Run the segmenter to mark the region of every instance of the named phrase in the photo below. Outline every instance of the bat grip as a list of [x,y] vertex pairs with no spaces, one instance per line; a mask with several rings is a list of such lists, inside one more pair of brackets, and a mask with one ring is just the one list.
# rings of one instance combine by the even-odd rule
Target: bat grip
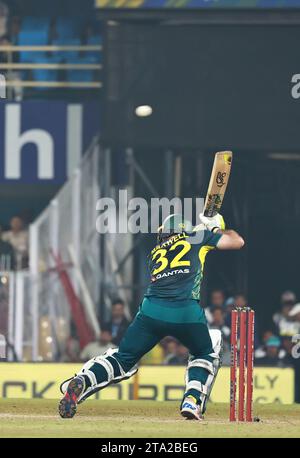
[[212,217],[216,215],[218,213],[215,211],[211,211],[208,209],[204,210],[204,213],[203,213],[205,217]]

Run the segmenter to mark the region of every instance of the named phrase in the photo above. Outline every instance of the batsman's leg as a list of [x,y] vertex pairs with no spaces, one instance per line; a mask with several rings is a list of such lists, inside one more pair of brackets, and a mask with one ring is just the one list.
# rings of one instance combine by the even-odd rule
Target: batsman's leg
[[222,344],[222,333],[218,330],[213,330],[209,331],[206,324],[200,323],[194,323],[189,325],[189,331],[180,337],[181,342],[188,348],[191,354],[186,371],[186,389],[181,406],[181,414],[188,419],[201,419],[206,411],[207,402],[211,393],[217,374],[219,368],[221,364]]
[[116,383],[129,378],[137,372],[137,364],[141,357],[153,348],[159,341],[162,337],[153,324],[153,320],[138,313],[121,342],[119,349],[110,349],[104,354],[94,358],[85,363],[80,372],[74,377],[65,381],[61,386],[61,391],[64,395],[59,404],[59,413],[62,418],[71,418],[76,414],[77,405],[93,394],[111,384]]

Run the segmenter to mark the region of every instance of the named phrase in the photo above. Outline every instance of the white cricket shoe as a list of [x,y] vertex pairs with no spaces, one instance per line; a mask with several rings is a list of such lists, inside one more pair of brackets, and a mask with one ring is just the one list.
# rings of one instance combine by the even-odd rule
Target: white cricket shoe
[[200,408],[190,397],[186,397],[183,402],[182,404],[181,411],[181,415],[187,419],[188,420],[202,420],[203,418],[201,414]]

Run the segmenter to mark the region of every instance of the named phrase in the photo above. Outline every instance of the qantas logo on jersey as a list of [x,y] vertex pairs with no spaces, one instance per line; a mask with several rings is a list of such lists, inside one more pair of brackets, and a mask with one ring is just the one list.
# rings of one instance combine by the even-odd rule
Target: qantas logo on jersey
[[187,269],[177,269],[167,272],[159,274],[155,276],[152,276],[151,281],[153,282],[159,279],[170,277],[175,276],[173,275],[184,274],[189,274],[190,272],[190,270],[186,268]]

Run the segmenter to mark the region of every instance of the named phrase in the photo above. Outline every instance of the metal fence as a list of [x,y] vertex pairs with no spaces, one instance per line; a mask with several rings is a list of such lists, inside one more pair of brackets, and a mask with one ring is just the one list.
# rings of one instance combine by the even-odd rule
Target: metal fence
[[[63,317],[64,306],[57,314],[57,310],[62,304],[56,301],[58,297],[49,293],[50,301],[45,297],[40,297],[40,309],[35,308],[34,293],[34,279],[29,271],[0,272],[0,342],[1,350],[0,359],[5,359],[12,361],[51,360],[55,359],[55,355],[52,349],[57,347],[57,342],[61,334],[56,331],[62,327],[62,318],[51,322],[48,317]],[[42,284],[45,291],[47,286],[49,291],[56,291],[50,283],[51,276],[46,278],[42,272],[39,281],[39,292]],[[51,328],[51,323],[55,323],[55,328]],[[56,340],[52,337],[56,335]],[[63,322],[67,323],[67,319]]]
[[100,196],[98,174],[101,151],[98,138],[95,138],[91,146],[85,155],[79,167],[41,215],[30,227],[30,269],[32,304],[34,319],[32,360],[54,360],[63,359],[67,340],[72,333],[70,316],[71,312],[69,300],[63,283],[60,278],[60,269],[57,263],[58,257],[64,272],[69,276],[75,292],[84,307],[88,322],[96,337],[99,333],[99,327],[96,315],[96,307],[100,298],[101,288],[99,281],[99,265],[100,245],[95,228],[96,214],[96,201]]
[[31,360],[33,345],[32,333],[34,321],[30,290],[30,273],[27,271],[17,271],[13,272],[3,271],[0,274],[0,335],[2,336],[1,343],[2,350],[1,353],[1,359],[6,358],[11,361],[16,360]]
[[97,338],[100,332],[100,318],[106,321],[110,319],[111,300],[117,296],[122,298],[125,302],[127,316],[130,317],[129,307],[132,297],[131,291],[132,279],[132,260],[128,255],[132,250],[132,234],[98,234],[96,229],[97,211],[97,201],[101,196],[114,197],[115,193],[110,180],[111,172],[110,168],[111,152],[102,148],[98,136],[93,141],[78,167],[41,215],[30,226],[30,269],[26,271],[7,272],[0,279],[0,335],[4,335],[7,343],[7,359],[22,361],[68,361],[68,344],[72,339],[81,345]]

